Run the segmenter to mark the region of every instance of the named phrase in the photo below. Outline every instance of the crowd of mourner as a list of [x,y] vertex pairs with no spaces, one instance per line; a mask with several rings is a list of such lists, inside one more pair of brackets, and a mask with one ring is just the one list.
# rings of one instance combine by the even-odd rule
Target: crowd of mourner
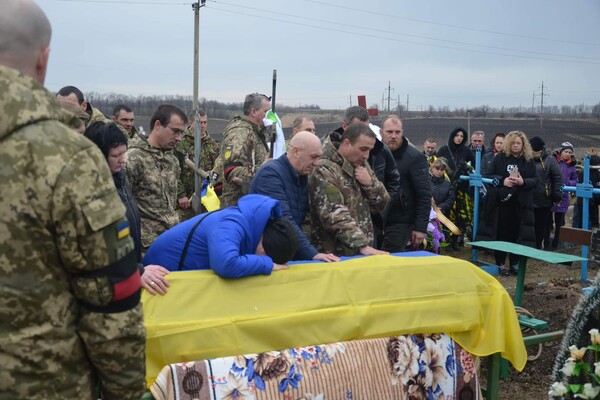
[[[451,130],[447,143],[438,148],[436,138],[427,138],[424,143],[412,143],[404,133],[402,118],[391,114],[383,118],[380,127],[372,124],[367,109],[357,106],[346,109],[340,128],[320,136],[312,119],[302,116],[295,119],[286,146],[286,153],[275,159],[270,152],[272,133],[263,121],[271,106],[269,97],[256,93],[246,95],[242,113],[225,127],[222,144],[215,141],[208,132],[208,116],[202,110],[190,117],[174,105],[161,105],[152,116],[148,133],[135,128],[133,110],[125,105],[116,106],[110,120],[87,102],[79,89],[69,86],[58,91],[57,100],[81,118],[72,125],[99,146],[105,156],[127,213],[130,232],[134,240],[144,288],[153,294],[167,292],[169,271],[210,268],[225,279],[262,274],[285,268],[290,260],[338,261],[340,256],[373,255],[424,249],[438,253],[459,251],[466,239],[508,241],[554,251],[560,244],[560,227],[564,225],[572,195],[561,191],[562,185],[573,186],[583,178],[571,143],[564,142],[549,148],[541,137],[529,138],[521,131],[495,133],[486,147],[484,131]],[[474,189],[464,177],[477,172],[495,181],[480,190],[481,206],[476,216],[473,204]],[[208,210],[199,200],[193,205],[194,192],[209,185],[214,196],[219,196],[220,210]],[[497,251],[493,254],[502,274],[516,274],[517,256]],[[195,118],[199,118],[200,158],[195,164]],[[573,225],[581,227],[582,201],[575,203]],[[591,201],[590,223],[598,225],[598,207]],[[472,237],[473,218],[479,218],[477,237]],[[591,165],[600,165],[600,157],[591,153]]]
[[[0,21],[0,231],[0,399],[139,399],[145,392],[146,335],[141,300],[142,290],[167,296],[171,271],[210,269],[225,279],[267,274],[288,268],[290,261],[338,262],[344,256],[369,256],[423,249],[435,252],[457,251],[468,240],[503,240],[550,250],[560,245],[560,230],[570,205],[574,206],[573,225],[582,226],[582,202],[559,190],[562,185],[571,186],[582,180],[571,142],[547,144],[540,137],[529,138],[521,131],[494,134],[487,150],[484,132],[455,128],[439,151],[433,138],[423,144],[410,142],[399,116],[385,116],[378,127],[371,123],[368,111],[360,107],[347,108],[338,130],[318,133],[311,118],[297,117],[283,153],[274,156],[270,129],[264,119],[271,107],[269,97],[256,93],[245,96],[242,113],[226,126],[221,144],[209,135],[208,116],[199,110],[192,119],[176,106],[162,105],[153,113],[147,130],[136,128],[134,111],[126,105],[116,106],[109,118],[89,103],[78,88],[67,85],[54,94],[44,87],[50,56],[52,29],[49,19],[34,0],[3,0]],[[460,177],[476,176],[477,171],[492,181],[478,194]],[[503,273],[510,274],[516,261],[497,251],[495,260]],[[591,225],[598,225],[598,206],[594,201],[589,211]],[[472,207],[475,194],[484,198],[476,214]],[[599,166],[600,158],[590,150],[590,165]],[[598,169],[592,168],[590,181],[599,184]],[[473,218],[478,218],[479,228],[473,239]]]

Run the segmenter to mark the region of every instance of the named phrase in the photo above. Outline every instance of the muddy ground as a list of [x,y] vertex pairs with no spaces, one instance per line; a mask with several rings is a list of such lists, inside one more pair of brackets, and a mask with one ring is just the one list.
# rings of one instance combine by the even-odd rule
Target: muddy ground
[[[547,321],[550,328],[544,332],[556,331],[565,329],[572,312],[582,295],[582,288],[590,285],[580,281],[581,271],[580,263],[576,263],[572,266],[556,265],[530,260],[527,265],[526,284],[523,296],[523,307],[537,318]],[[545,400],[551,383],[552,368],[560,345],[560,340],[544,344],[540,356],[535,360],[528,361],[524,370],[520,373],[510,367],[510,376],[500,382],[500,399],[511,400],[518,399]],[[513,297],[516,284],[516,276],[495,276],[503,285],[509,294]],[[471,255],[470,248],[463,248],[458,252],[444,251],[443,254],[465,259],[471,261]],[[588,278],[593,280],[599,269],[598,264],[594,262],[588,262]],[[485,360],[483,359],[480,376],[484,387],[487,372]],[[493,262],[493,256],[479,251],[478,260]],[[580,248],[570,248],[558,250],[571,254],[581,254]],[[538,351],[538,346],[528,347],[528,354],[534,356]],[[524,336],[534,333],[525,331]]]

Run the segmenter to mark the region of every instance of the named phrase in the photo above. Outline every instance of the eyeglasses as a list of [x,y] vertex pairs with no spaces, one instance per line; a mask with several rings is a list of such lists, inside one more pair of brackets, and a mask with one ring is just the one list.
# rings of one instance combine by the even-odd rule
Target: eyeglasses
[[184,134],[185,132],[185,131],[178,128],[174,128],[168,125],[165,126],[165,127],[170,129],[176,136],[180,136]]

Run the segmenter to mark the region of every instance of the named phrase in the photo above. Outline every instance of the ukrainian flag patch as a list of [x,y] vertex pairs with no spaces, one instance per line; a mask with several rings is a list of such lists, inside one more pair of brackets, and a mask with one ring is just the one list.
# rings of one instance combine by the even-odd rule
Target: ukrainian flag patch
[[130,224],[126,221],[118,225],[117,236],[117,237],[119,240],[129,236],[130,232],[129,225]]

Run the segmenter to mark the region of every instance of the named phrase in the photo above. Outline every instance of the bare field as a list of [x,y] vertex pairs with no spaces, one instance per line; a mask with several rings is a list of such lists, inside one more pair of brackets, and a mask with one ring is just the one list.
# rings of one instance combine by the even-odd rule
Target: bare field
[[[549,149],[557,146],[564,141],[570,141],[574,146],[579,148],[598,147],[600,138],[600,124],[591,121],[579,120],[544,120],[542,129],[538,120],[524,119],[489,118],[485,119],[478,118],[470,120],[470,131],[483,130],[486,134],[486,148],[495,133],[519,130],[525,132],[528,137],[539,136],[544,139]],[[404,123],[404,133],[409,140],[418,147],[429,137],[436,139],[438,143],[438,148],[447,143],[450,132],[457,127],[467,128],[467,120],[463,118],[405,118]],[[341,125],[341,113],[331,112],[320,112],[312,114],[303,114],[311,117],[315,122],[318,136],[323,136]],[[208,131],[215,140],[221,141],[223,130],[229,122],[228,120],[209,118]],[[292,120],[302,114],[286,114],[281,116],[285,136],[290,137]],[[148,133],[150,116],[136,116],[136,126],[143,126]],[[371,120],[376,125],[380,125],[382,118],[376,117]]]

